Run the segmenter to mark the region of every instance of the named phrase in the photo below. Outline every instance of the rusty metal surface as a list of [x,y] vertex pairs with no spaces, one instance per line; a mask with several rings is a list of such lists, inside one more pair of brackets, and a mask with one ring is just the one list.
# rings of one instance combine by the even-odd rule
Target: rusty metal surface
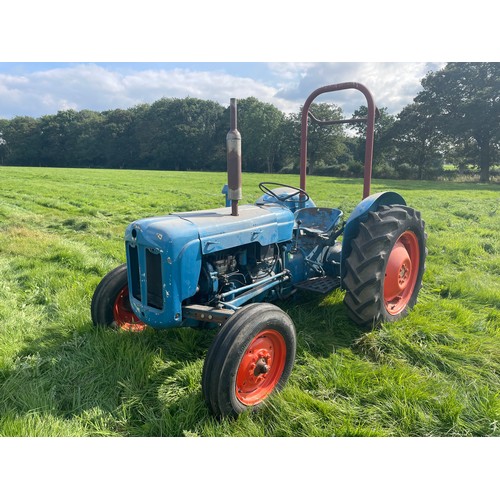
[[[367,124],[365,152],[364,173],[363,200],[370,195],[370,191],[372,168],[374,137],[374,126],[376,114],[376,109],[373,98],[369,90],[362,84],[355,82],[345,82],[321,87],[312,92],[306,101],[302,109],[301,130],[300,176],[300,185],[301,189],[306,190],[307,139],[307,131],[308,119],[311,115],[309,109],[315,98],[324,93],[333,92],[348,89],[354,89],[360,91],[366,98],[368,110],[368,115],[365,120]],[[350,119],[326,122],[322,122],[313,117],[311,118],[317,123],[325,125],[336,123],[359,123],[359,119]]]
[[212,307],[200,305],[189,305],[182,308],[183,313],[183,317],[205,322],[213,323],[222,324],[230,317],[234,314],[235,310],[225,309],[220,309]]
[[242,162],[241,149],[241,135],[237,128],[237,100],[234,98],[230,98],[230,129],[226,137],[227,153],[228,192],[228,198],[231,202],[232,213],[233,217],[238,215],[238,200],[242,199],[242,193],[241,166]]

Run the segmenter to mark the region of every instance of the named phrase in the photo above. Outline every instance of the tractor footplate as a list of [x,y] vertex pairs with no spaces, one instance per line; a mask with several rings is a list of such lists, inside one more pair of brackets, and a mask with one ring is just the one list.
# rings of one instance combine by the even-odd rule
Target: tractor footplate
[[319,293],[326,294],[332,291],[340,286],[340,279],[327,276],[320,277],[315,277],[301,282],[294,285],[297,289],[310,291]]

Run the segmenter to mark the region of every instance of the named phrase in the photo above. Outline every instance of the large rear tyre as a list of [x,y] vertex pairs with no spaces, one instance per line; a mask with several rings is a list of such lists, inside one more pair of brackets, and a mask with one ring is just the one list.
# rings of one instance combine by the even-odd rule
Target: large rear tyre
[[295,360],[296,346],[296,334],[294,324],[288,315],[274,304],[258,303],[243,307],[227,320],[215,338],[207,354],[203,368],[202,383],[202,390],[208,406],[216,417],[234,417],[249,409],[258,409],[272,393],[281,389],[289,378]]
[[127,275],[127,265],[123,264],[110,272],[101,280],[94,293],[91,304],[91,315],[94,325],[99,326],[112,327],[126,331],[140,332],[146,328],[146,324],[140,321],[138,317],[133,312],[130,304]]
[[401,205],[383,206],[379,211],[369,213],[366,221],[360,223],[359,234],[352,240],[352,250],[346,261],[346,272],[343,282],[346,292],[344,303],[350,316],[358,325],[373,326],[385,321],[395,321],[407,315],[410,309],[415,305],[422,282],[427,252],[425,226],[419,212],[410,207]]

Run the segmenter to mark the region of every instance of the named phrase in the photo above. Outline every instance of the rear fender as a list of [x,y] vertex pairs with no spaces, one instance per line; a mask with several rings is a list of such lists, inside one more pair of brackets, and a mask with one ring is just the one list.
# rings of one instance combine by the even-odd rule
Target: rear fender
[[343,235],[341,259],[341,276],[345,276],[345,261],[350,254],[352,241],[358,234],[360,223],[366,219],[369,212],[377,211],[381,205],[406,205],[406,202],[402,196],[397,193],[388,191],[371,195],[360,202],[351,214],[346,223]]

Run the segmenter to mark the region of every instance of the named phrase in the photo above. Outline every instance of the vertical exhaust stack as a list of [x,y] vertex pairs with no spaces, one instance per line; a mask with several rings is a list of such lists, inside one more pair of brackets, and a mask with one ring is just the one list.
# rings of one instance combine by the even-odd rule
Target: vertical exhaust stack
[[227,151],[228,192],[228,198],[231,202],[232,216],[238,216],[238,200],[242,200],[242,185],[241,174],[242,170],[241,151],[241,136],[237,128],[237,100],[234,98],[230,98],[230,129],[226,137]]

